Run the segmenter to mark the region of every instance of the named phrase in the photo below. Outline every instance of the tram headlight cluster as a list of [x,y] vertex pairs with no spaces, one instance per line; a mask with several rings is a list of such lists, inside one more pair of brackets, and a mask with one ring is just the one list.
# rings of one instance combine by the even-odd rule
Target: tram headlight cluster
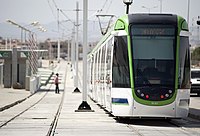
[[136,94],[139,98],[147,100],[159,101],[160,100],[166,100],[172,97],[173,93],[174,92],[170,89],[164,88],[165,89],[161,88],[158,88],[154,90],[152,88],[148,87],[142,87],[138,89],[136,89]]

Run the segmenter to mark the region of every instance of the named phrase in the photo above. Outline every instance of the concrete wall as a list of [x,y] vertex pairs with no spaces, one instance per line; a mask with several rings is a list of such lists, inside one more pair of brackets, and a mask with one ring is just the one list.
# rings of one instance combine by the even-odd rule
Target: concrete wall
[[18,69],[19,67],[18,72],[18,81],[22,86],[23,89],[25,89],[26,79],[26,59],[18,59]]
[[20,88],[25,89],[26,81],[26,63],[27,57],[25,55],[21,55],[21,50],[18,48],[13,48],[13,50],[11,51],[2,51],[1,56],[5,53],[7,53],[9,54],[1,59],[4,59],[4,63],[3,82],[5,88],[12,88],[10,87],[17,88],[16,83],[19,83],[20,85],[19,89]]
[[36,93],[40,86],[40,77],[38,74],[37,76],[31,77],[30,80],[30,90],[31,94],[32,94]]
[[0,88],[3,87],[3,64],[0,64]]
[[18,70],[17,63],[18,65],[17,51],[18,49],[17,48],[13,48],[12,55],[12,75],[11,73],[12,77],[12,86],[18,82],[17,80],[18,78]]
[[12,84],[12,64],[11,59],[5,59],[4,62],[4,69],[3,76],[4,74],[3,79],[4,88],[11,88]]

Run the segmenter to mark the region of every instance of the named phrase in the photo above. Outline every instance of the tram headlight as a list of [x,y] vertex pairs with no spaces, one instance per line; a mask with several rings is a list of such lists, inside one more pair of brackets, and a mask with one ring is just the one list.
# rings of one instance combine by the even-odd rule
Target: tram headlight
[[169,97],[169,94],[165,94],[165,97]]
[[137,92],[138,93],[142,92],[138,89]]

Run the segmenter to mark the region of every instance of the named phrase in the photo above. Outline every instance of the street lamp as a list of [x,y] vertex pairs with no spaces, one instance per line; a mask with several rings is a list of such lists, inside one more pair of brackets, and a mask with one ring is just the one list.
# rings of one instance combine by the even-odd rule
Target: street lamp
[[148,8],[150,7],[143,6],[141,7],[147,9],[150,14],[150,10],[158,7],[159,6],[155,6]]
[[40,23],[37,21],[35,21],[31,23],[32,26],[36,26]]
[[32,32],[26,28],[23,26],[22,26],[11,20],[7,19],[6,21],[12,25],[17,26],[19,28],[21,28],[21,42],[23,42],[23,29],[26,33],[26,30],[28,32]]
[[129,5],[131,5],[133,1],[134,0],[123,0],[124,4],[126,4],[127,8],[126,9],[126,14],[130,13],[129,12]]
[[42,32],[46,32],[47,30],[42,26],[38,26],[40,27],[36,28]]
[[[23,33],[22,32],[25,31],[25,35],[26,37],[26,32],[29,32],[29,47],[28,45],[30,52],[31,55],[28,56],[28,58],[32,71],[31,75],[36,73],[38,69],[36,68],[38,68],[37,65],[37,55],[35,51],[36,50],[38,49],[37,45],[37,41],[35,39],[36,35],[33,34],[36,34],[32,31],[34,30],[27,29],[27,26],[34,25],[32,26],[37,26],[37,29],[43,32],[48,31],[45,29],[40,25],[38,27],[39,22],[35,21],[33,22],[29,25],[23,26],[13,21],[8,19],[7,22],[11,24],[12,25],[16,26],[21,29],[21,43],[23,41],[22,38]],[[26,42],[26,39],[25,40]]]

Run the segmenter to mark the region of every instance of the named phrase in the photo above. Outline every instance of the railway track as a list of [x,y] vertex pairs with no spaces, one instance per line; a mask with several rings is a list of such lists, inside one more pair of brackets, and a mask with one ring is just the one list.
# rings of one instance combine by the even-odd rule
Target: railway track
[[[63,92],[60,104],[59,105],[58,109],[54,118],[52,122],[48,132],[46,136],[54,136],[58,121],[62,108],[65,94],[65,91],[63,91]],[[65,84],[66,82],[66,75],[65,73],[64,82]],[[67,72],[67,68],[65,72],[66,74]],[[64,83],[64,87],[65,89],[65,85]]]
[[0,128],[2,128],[2,127],[7,125],[7,124],[15,119],[30,109],[40,102],[43,98],[44,100],[44,97],[48,94],[49,90],[41,97],[41,98],[30,106],[25,109],[11,118],[3,123],[3,124],[0,125]]
[[60,84],[60,94],[55,94],[54,89],[54,83],[53,85],[51,80],[45,88],[45,89],[39,91],[35,94],[30,97],[19,104],[16,105],[11,108],[5,110],[1,112],[0,113],[1,118],[0,121],[0,134],[5,135],[13,135],[9,130],[13,130],[14,129],[16,133],[15,135],[18,135],[17,132],[23,134],[23,132],[30,131],[30,133],[34,133],[36,135],[40,135],[53,136],[56,128],[58,119],[62,108],[62,104],[64,99],[64,92],[63,83],[65,87],[65,85],[66,75],[60,74],[62,76],[60,76],[62,84]]
[[62,95],[61,101],[59,105],[58,109],[54,118],[52,122],[48,132],[46,136],[54,136],[58,121],[61,111],[63,104],[65,94],[65,90]]

